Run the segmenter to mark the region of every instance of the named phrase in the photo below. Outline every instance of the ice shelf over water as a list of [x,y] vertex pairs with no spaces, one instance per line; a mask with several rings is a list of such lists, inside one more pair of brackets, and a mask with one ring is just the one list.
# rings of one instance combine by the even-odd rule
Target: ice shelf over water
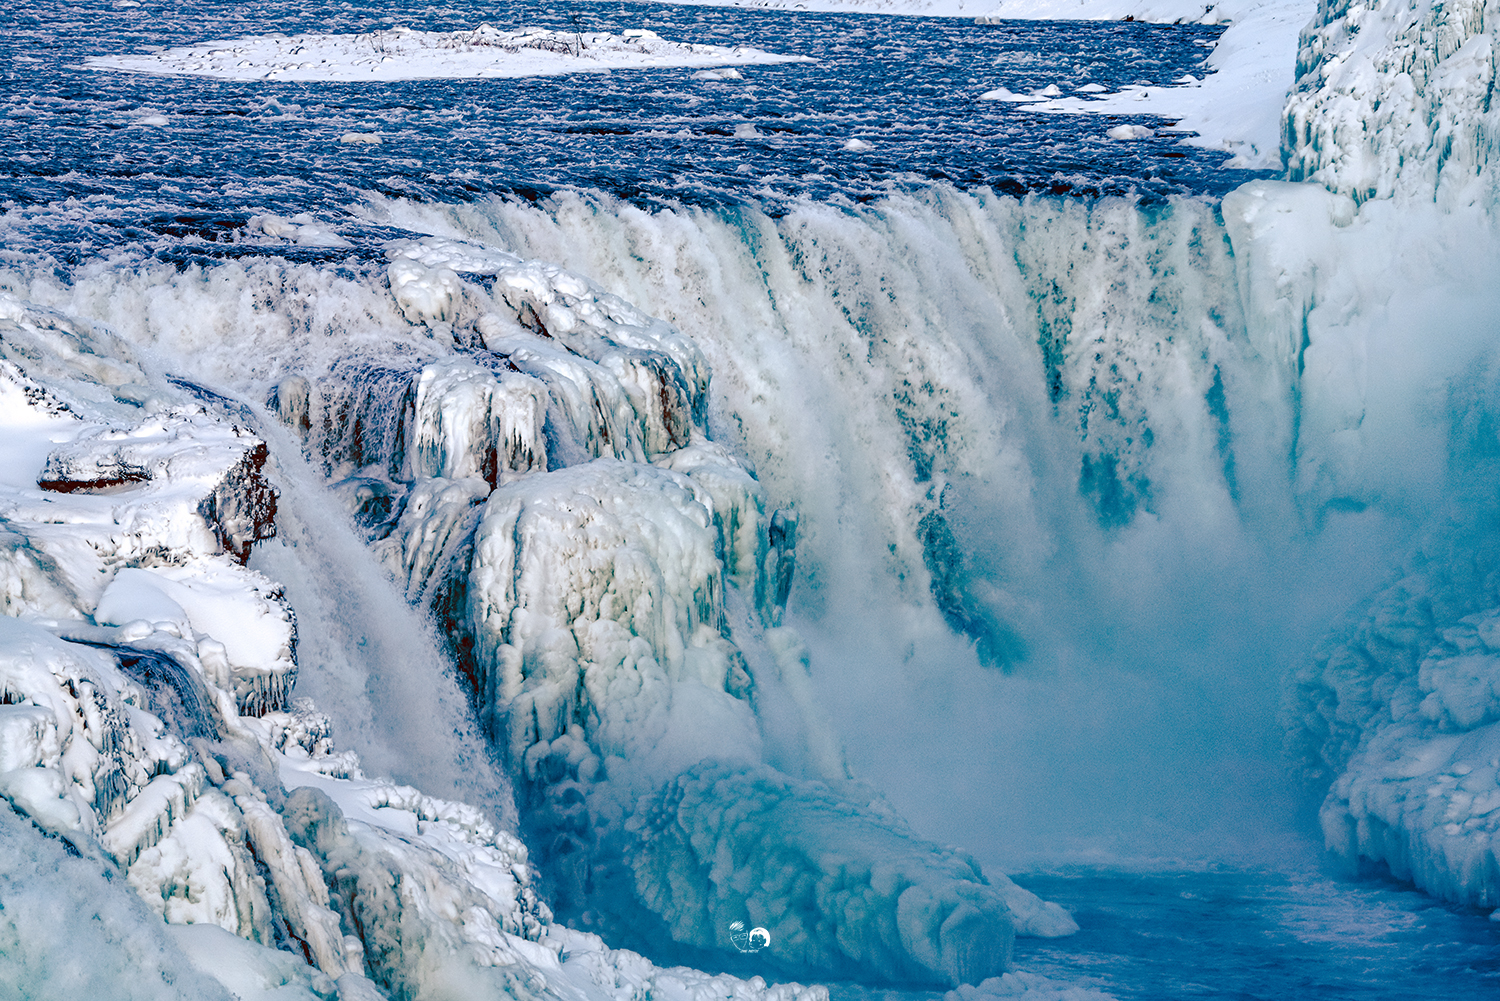
[[522,77],[636,68],[711,67],[800,61],[807,57],[770,53],[758,49],[671,42],[646,29],[629,29],[618,35],[596,32],[566,32],[540,28],[523,28],[507,31],[485,23],[469,31],[427,32],[401,27],[349,35],[278,35],[211,41],[145,54],[90,57],[85,64],[92,69],[144,73],[192,75],[236,80],[347,81]]

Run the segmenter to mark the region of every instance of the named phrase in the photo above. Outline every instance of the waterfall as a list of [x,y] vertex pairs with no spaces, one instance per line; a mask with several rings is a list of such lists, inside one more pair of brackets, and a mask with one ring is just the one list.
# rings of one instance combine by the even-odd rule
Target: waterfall
[[[1295,805],[1282,779],[1279,683],[1332,621],[1387,576],[1431,511],[1449,509],[1450,471],[1466,463],[1442,387],[1486,357],[1484,255],[1463,256],[1447,224],[1490,246],[1486,225],[1413,211],[1402,221],[1371,210],[1352,228],[1335,195],[1262,183],[1217,205],[1187,198],[1152,207],[1116,199],[1087,204],[938,190],[864,206],[806,204],[775,218],[752,209],[637,208],[600,195],[560,195],[534,205],[499,199],[446,207],[373,199],[369,218],[565,263],[678,326],[702,349],[714,373],[710,423],[720,438],[741,443],[773,503],[800,512],[798,575],[788,610],[810,643],[813,684],[848,746],[851,764],[940,840],[961,842],[988,860],[1180,852],[1192,857],[1280,852],[1266,825],[1290,831]],[[1371,277],[1400,275],[1376,292]],[[1300,215],[1274,215],[1278,198]]]

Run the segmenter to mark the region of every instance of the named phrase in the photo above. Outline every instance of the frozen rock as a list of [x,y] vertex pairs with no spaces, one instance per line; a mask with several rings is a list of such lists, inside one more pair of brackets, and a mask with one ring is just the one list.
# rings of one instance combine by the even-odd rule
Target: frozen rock
[[322,247],[350,247],[350,243],[333,230],[319,223],[309,213],[301,213],[289,218],[273,215],[254,215],[246,225],[246,232],[253,234],[260,234],[273,239],[289,241],[297,246]]
[[262,473],[268,454],[264,442],[237,427],[220,422],[204,414],[180,413],[157,416],[130,428],[96,427],[51,452],[37,483],[43,490],[61,493],[97,493],[151,484],[167,495],[195,494],[198,499],[192,509],[225,551],[244,563],[253,542],[274,536],[276,494]]
[[[760,524],[758,502],[743,470],[707,448],[682,457],[684,473],[606,460],[516,480],[492,493],[478,531],[469,583],[470,615],[484,700],[505,710],[496,727],[531,789],[533,823],[552,843],[552,857],[578,860],[560,894],[573,900],[587,879],[599,887],[592,904],[624,914],[641,905],[667,922],[675,939],[701,947],[730,949],[729,924],[744,917],[771,931],[768,953],[790,968],[850,976],[861,969],[905,981],[969,983],[1005,969],[1015,928],[1003,896],[972,866],[915,837],[890,815],[863,811],[826,785],[781,776],[760,765],[760,733],[748,700],[753,691],[725,622],[715,498],[697,479],[712,481],[741,519]],[[731,873],[715,859],[744,859]],[[640,796],[658,802],[642,813]]]
[[412,322],[433,325],[452,320],[455,312],[455,301],[461,289],[457,275],[450,269],[429,267],[408,258],[397,258],[388,266],[388,278],[392,294],[407,319]]
[[522,473],[548,468],[544,425],[547,402],[545,386],[538,380],[520,373],[514,366],[487,368],[461,356],[426,366],[418,378],[413,408],[413,432],[410,471],[412,476],[453,478],[478,477],[493,485],[502,473]]
[[[787,963],[846,975],[865,970],[894,981],[975,983],[1004,971],[1010,959],[1015,930],[1000,892],[986,884],[973,862],[940,850],[915,836],[891,816],[858,807],[817,784],[793,782],[766,769],[744,770],[702,764],[673,781],[641,818],[640,852],[633,861],[636,886],[651,908],[670,923],[675,938],[705,947],[730,948],[731,923],[742,916],[771,932],[767,952]],[[829,924],[838,929],[832,937],[822,930]]]
[[1500,594],[1500,579],[1493,570],[1494,539],[1460,532],[1446,539],[1427,540],[1422,553],[1390,584],[1376,593],[1324,642],[1313,661],[1294,673],[1286,701],[1292,726],[1287,747],[1312,779],[1330,781],[1320,816],[1328,848],[1353,866],[1361,857],[1387,864],[1393,874],[1445,899],[1482,908],[1500,904],[1500,682],[1500,608],[1470,611]]
[[334,980],[290,953],[259,942],[236,936],[211,923],[171,923],[168,933],[196,969],[215,979],[242,1001],[344,1001],[340,987]]
[[33,378],[50,386],[49,390],[33,383],[31,394],[37,402],[57,392],[84,402],[124,402],[135,407],[150,398],[149,380],[133,348],[119,338],[91,324],[21,300],[8,293],[0,292],[0,356]]
[[177,623],[179,634],[197,643],[199,656],[209,660],[221,656],[227,664],[229,679],[241,713],[257,716],[285,706],[296,675],[296,628],[293,614],[280,589],[262,575],[237,566],[227,560],[200,559],[185,566],[120,570],[104,591],[92,615],[98,624],[121,626],[136,620]]
[[18,618],[25,616],[58,619],[80,618],[83,614],[80,600],[70,587],[56,562],[19,530],[15,528],[0,528],[0,613]]

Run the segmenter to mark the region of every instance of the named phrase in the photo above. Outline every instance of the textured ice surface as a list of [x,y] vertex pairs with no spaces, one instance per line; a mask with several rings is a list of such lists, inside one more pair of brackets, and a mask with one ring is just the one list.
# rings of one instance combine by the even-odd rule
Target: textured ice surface
[[805,56],[777,54],[751,48],[689,44],[667,41],[646,28],[625,29],[621,34],[568,32],[537,28],[502,30],[487,23],[466,32],[422,32],[403,27],[357,35],[314,34],[241,38],[206,42],[144,55],[91,57],[85,65],[100,70],[189,75],[242,80],[335,81],[518,77],[642,68],[713,66],[723,64],[751,65],[806,60]]
[[1313,181],[1360,200],[1397,196],[1425,201],[1435,199],[1445,207],[1494,204],[1494,37],[1497,27],[1491,6],[1479,0],[1437,3],[1421,1],[1409,4],[1323,3],[1302,37],[1298,52],[1296,92],[1286,106],[1283,125],[1290,178]]
[[[110,996],[174,997],[174,983],[198,996],[216,996],[199,969],[243,997],[344,999],[418,995],[458,983],[468,997],[610,997],[624,985],[686,997],[817,998],[820,991],[658,969],[636,955],[608,951],[598,939],[556,927],[534,891],[526,847],[479,808],[363,776],[357,756],[334,747],[329,720],[304,699],[289,705],[287,694],[296,667],[293,618],[279,587],[223,550],[225,512],[254,510],[261,540],[272,526],[271,489],[259,476],[266,446],[220,416],[187,405],[188,389],[162,380],[146,402],[159,416],[145,421],[98,380],[109,368],[108,339],[95,334],[82,364],[75,346],[86,328],[9,299],[11,343],[28,346],[4,364],[6,428],[52,447],[28,449],[32,471],[5,484],[7,615],[0,618],[0,796],[4,797],[7,873],[4,980],[26,996],[47,997],[120,978],[125,967],[147,975],[98,989]],[[57,956],[36,933],[60,925],[37,910],[44,898],[69,899],[34,869],[65,849],[77,859],[69,884],[93,894],[90,952],[84,965]],[[246,453],[260,455],[253,469],[238,470]],[[251,413],[238,404],[215,404],[236,414]]]

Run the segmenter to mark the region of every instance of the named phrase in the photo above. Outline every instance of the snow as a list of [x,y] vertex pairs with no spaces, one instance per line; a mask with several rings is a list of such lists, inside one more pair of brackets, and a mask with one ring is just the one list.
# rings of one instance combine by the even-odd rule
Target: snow
[[1490,163],[1496,110],[1492,107],[1494,26],[1486,21],[1483,4],[1471,1],[1445,4],[1418,3],[1322,8],[1305,35],[1299,55],[1297,92],[1286,107],[1287,162],[1291,179],[1313,181],[1362,201],[1395,196],[1436,201],[1449,208],[1492,204],[1495,184]]
[[[243,716],[234,697],[242,671],[294,669],[291,616],[273,582],[219,553],[215,538],[203,534],[180,542],[176,558],[162,566],[119,566],[95,603],[72,606],[73,620],[61,623],[23,606],[0,622],[0,795],[35,828],[69,842],[84,859],[111,859],[127,874],[124,881],[171,931],[160,947],[212,976],[241,998],[380,998],[388,991],[415,994],[427,983],[463,982],[473,997],[510,997],[519,982],[540,991],[551,976],[573,983],[576,997],[597,997],[627,976],[638,990],[673,990],[687,999],[734,996],[750,1001],[816,1001],[821,991],[658,970],[639,957],[608,951],[598,939],[555,928],[532,888],[526,849],[513,834],[496,829],[480,809],[363,776],[357,760],[332,744],[329,721],[305,699],[285,709],[264,702]],[[54,473],[80,483],[126,480],[112,495],[117,511],[165,502],[121,473],[144,476],[161,491],[193,483],[237,432],[201,412],[165,438],[137,427],[97,425],[81,445],[54,454]],[[133,657],[169,657],[184,674],[128,676]],[[7,946],[9,971],[23,973],[32,944]],[[53,507],[88,506],[92,494],[63,494]],[[7,914],[29,914],[24,896],[7,892]],[[152,710],[176,698],[192,718]],[[186,727],[205,722],[211,738],[188,737]],[[11,488],[13,494],[41,494],[35,483]],[[45,440],[50,424],[32,421],[33,433]],[[183,462],[181,443],[197,440],[197,449]],[[209,693],[200,705],[183,684]],[[300,954],[276,948],[286,936]],[[126,442],[101,451],[88,442]],[[110,952],[95,959],[108,970]]]
[[[389,297],[418,345],[475,342],[499,353],[483,364],[474,355],[437,351],[395,383],[397,419],[353,428],[323,418],[347,398],[316,369],[277,382],[274,405],[296,434],[330,436],[319,450],[351,505],[395,497],[378,550],[419,601],[441,598],[475,638],[475,671],[528,792],[568,814],[580,788],[604,839],[633,838],[642,888],[612,906],[658,908],[690,942],[725,948],[743,897],[675,848],[684,830],[722,822],[717,803],[663,826],[640,811],[664,788],[696,782],[706,761],[736,766],[724,779],[787,823],[827,833],[867,869],[835,900],[761,899],[772,951],[805,966],[959,983],[1004,970],[1016,925],[1033,934],[1065,934],[1077,928],[1065,912],[915,835],[848,778],[838,748],[810,706],[804,648],[788,629],[773,630],[756,681],[729,633],[733,616],[748,639],[787,600],[796,516],[766,510],[753,472],[703,426],[709,373],[699,348],[678,331],[568,271],[468,243],[433,238],[391,245]],[[281,516],[266,481],[267,441],[228,421],[257,415],[230,400],[219,413],[187,408],[157,381],[147,413],[100,386],[101,362],[61,367],[46,344],[26,364],[54,374],[88,420],[48,451],[37,483],[19,482],[6,496],[10,522],[36,551],[15,547],[15,612],[40,622],[35,641],[97,667],[120,694],[108,736],[70,766],[60,735],[91,711],[75,697],[54,698],[52,673],[6,683],[26,700],[53,698],[54,713],[9,712],[5,793],[41,825],[114,858],[163,921],[211,926],[264,945],[283,927],[327,979],[369,974],[384,989],[413,992],[436,979],[472,982],[481,994],[557,966],[541,939],[568,940],[565,974],[594,988],[624,966],[665,989],[743,993],[731,980],[655,970],[590,938],[567,939],[530,890],[525,848],[470,807],[365,775],[357,757],[334,748],[327,718],[287,692],[297,664],[292,618],[274,580],[240,562]],[[804,743],[812,780],[785,776],[766,766],[757,703],[786,702],[792,741]],[[811,842],[790,857],[756,856],[732,884],[834,877]],[[85,329],[64,316],[16,301],[22,332]],[[309,217],[248,227],[264,237],[293,241],[327,232]],[[591,693],[588,726],[569,725],[560,710],[576,690]],[[239,984],[285,976],[250,948]],[[129,681],[102,651],[117,651],[139,676]],[[123,763],[96,747],[129,748]],[[51,596],[33,578],[67,585]],[[16,405],[45,406],[35,392]]]
[[[1172,87],[1128,86],[1111,95],[1089,90],[1087,97],[1038,94],[1051,100],[1027,102],[1026,110],[1113,115],[1150,115],[1173,120],[1171,131],[1196,133],[1185,140],[1190,144],[1235,153],[1227,167],[1257,169],[1279,169],[1282,110],[1294,83],[1299,31],[1318,7],[1312,0],[1234,0],[1216,5],[1206,15],[1202,6],[1185,15],[1147,4],[1085,3],[1075,13],[1069,4],[1033,4],[1026,0],[1012,0],[999,6],[1005,17],[1121,17],[1128,12],[1139,20],[1203,19],[1229,25],[1208,59],[1209,74],[1201,81],[1190,78]],[[1021,100],[1021,96],[984,95],[982,99]]]
[[[628,29],[619,34],[527,28],[505,31],[486,23],[468,31],[426,32],[400,27],[353,35],[304,34],[292,36],[277,35],[208,41],[141,55],[91,56],[84,65],[94,70],[196,76],[238,80],[329,81],[502,78],[646,68],[717,67],[802,61],[805,57],[772,53],[756,49],[671,42],[646,29]],[[343,137],[345,142],[378,142],[379,138],[353,132]]]
[[341,985],[288,953],[233,934],[211,923],[197,922],[170,922],[169,935],[198,971],[214,978],[242,1001],[334,1001],[342,996]]

